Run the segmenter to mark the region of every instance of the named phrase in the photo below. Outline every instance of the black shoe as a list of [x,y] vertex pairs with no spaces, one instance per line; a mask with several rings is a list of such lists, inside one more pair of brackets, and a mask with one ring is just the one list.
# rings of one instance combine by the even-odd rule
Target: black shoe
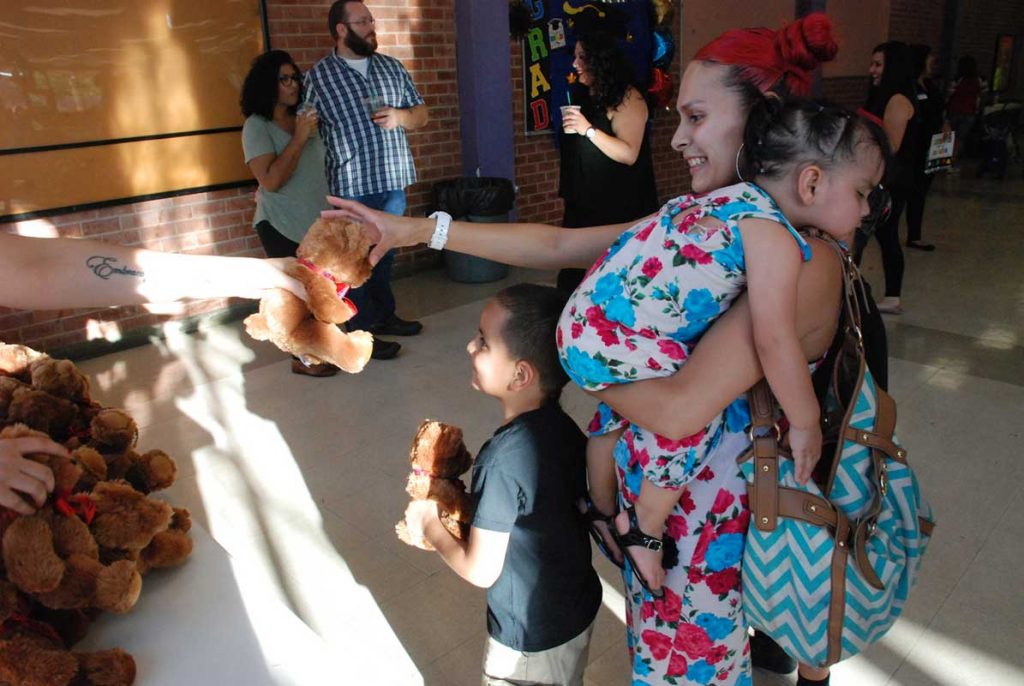
[[906,247],[929,252],[936,250],[934,244],[927,243],[920,241],[907,241]]
[[368,328],[369,332],[375,335],[406,336],[412,336],[420,333],[423,327],[420,321],[414,321],[404,320],[393,314],[390,317]]
[[293,374],[305,375],[316,377],[325,377],[332,376],[338,373],[339,368],[332,364],[328,363],[313,364],[308,366],[298,359],[293,359],[291,370]]
[[789,674],[797,668],[797,661],[786,653],[775,641],[762,632],[755,630],[750,642],[751,663],[755,667],[780,674]]
[[401,344],[393,341],[386,341],[374,338],[371,356],[373,359],[382,360],[392,359],[397,356],[401,348]]

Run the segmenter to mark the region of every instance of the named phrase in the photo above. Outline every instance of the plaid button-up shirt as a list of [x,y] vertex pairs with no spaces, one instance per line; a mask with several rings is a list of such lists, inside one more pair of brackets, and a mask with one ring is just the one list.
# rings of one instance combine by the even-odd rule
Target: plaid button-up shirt
[[326,150],[326,172],[329,189],[333,195],[351,197],[402,189],[416,181],[415,167],[404,128],[386,130],[372,123],[366,101],[371,95],[381,96],[385,105],[401,109],[405,109],[425,103],[405,68],[397,59],[376,53],[369,57],[369,65],[366,78],[333,52],[312,67],[306,78],[306,96],[316,107],[320,118],[319,131],[323,137]]

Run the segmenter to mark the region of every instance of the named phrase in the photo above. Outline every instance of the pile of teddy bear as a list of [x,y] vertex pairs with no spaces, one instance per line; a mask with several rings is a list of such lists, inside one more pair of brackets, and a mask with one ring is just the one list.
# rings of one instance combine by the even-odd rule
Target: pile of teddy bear
[[70,459],[35,453],[26,456],[45,464],[53,471],[56,486],[44,506],[28,516],[0,506],[0,686],[121,686],[133,683],[137,669],[131,655],[117,648],[90,653],[72,651],[101,612],[125,613],[132,609],[140,596],[143,576],[150,570],[182,564],[192,551],[189,512],[148,495],[175,482],[176,464],[164,451],[136,452],[138,430],[135,421],[123,410],[104,407],[91,399],[88,380],[71,361],[55,359],[24,346],[0,343],[0,438],[45,435],[68,448]]

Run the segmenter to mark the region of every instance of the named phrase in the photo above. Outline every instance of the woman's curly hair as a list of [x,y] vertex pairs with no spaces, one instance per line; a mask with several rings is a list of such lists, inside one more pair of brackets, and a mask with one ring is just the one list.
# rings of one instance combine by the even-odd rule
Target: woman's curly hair
[[244,81],[240,101],[242,113],[246,118],[255,114],[271,120],[278,95],[278,79],[281,66],[290,64],[297,73],[301,72],[289,54],[282,50],[270,50],[256,57]]
[[591,97],[595,105],[605,110],[617,108],[623,101],[629,88],[635,85],[635,77],[631,66],[626,55],[612,34],[604,31],[593,31],[580,35],[578,41],[582,48],[583,58],[593,82],[589,87]]

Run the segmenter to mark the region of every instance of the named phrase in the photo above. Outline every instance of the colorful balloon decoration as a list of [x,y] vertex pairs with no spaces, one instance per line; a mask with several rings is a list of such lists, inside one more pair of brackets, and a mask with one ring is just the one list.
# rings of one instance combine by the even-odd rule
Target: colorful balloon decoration
[[655,18],[657,26],[663,26],[669,19],[674,8],[674,0],[652,0],[652,4],[654,9]]
[[652,60],[655,67],[667,68],[671,64],[675,51],[675,44],[674,39],[671,33],[668,29],[656,29],[652,34],[653,57]]
[[655,108],[671,109],[674,86],[671,75],[665,70],[661,68],[655,67],[651,73],[651,83],[648,89],[648,93]]

